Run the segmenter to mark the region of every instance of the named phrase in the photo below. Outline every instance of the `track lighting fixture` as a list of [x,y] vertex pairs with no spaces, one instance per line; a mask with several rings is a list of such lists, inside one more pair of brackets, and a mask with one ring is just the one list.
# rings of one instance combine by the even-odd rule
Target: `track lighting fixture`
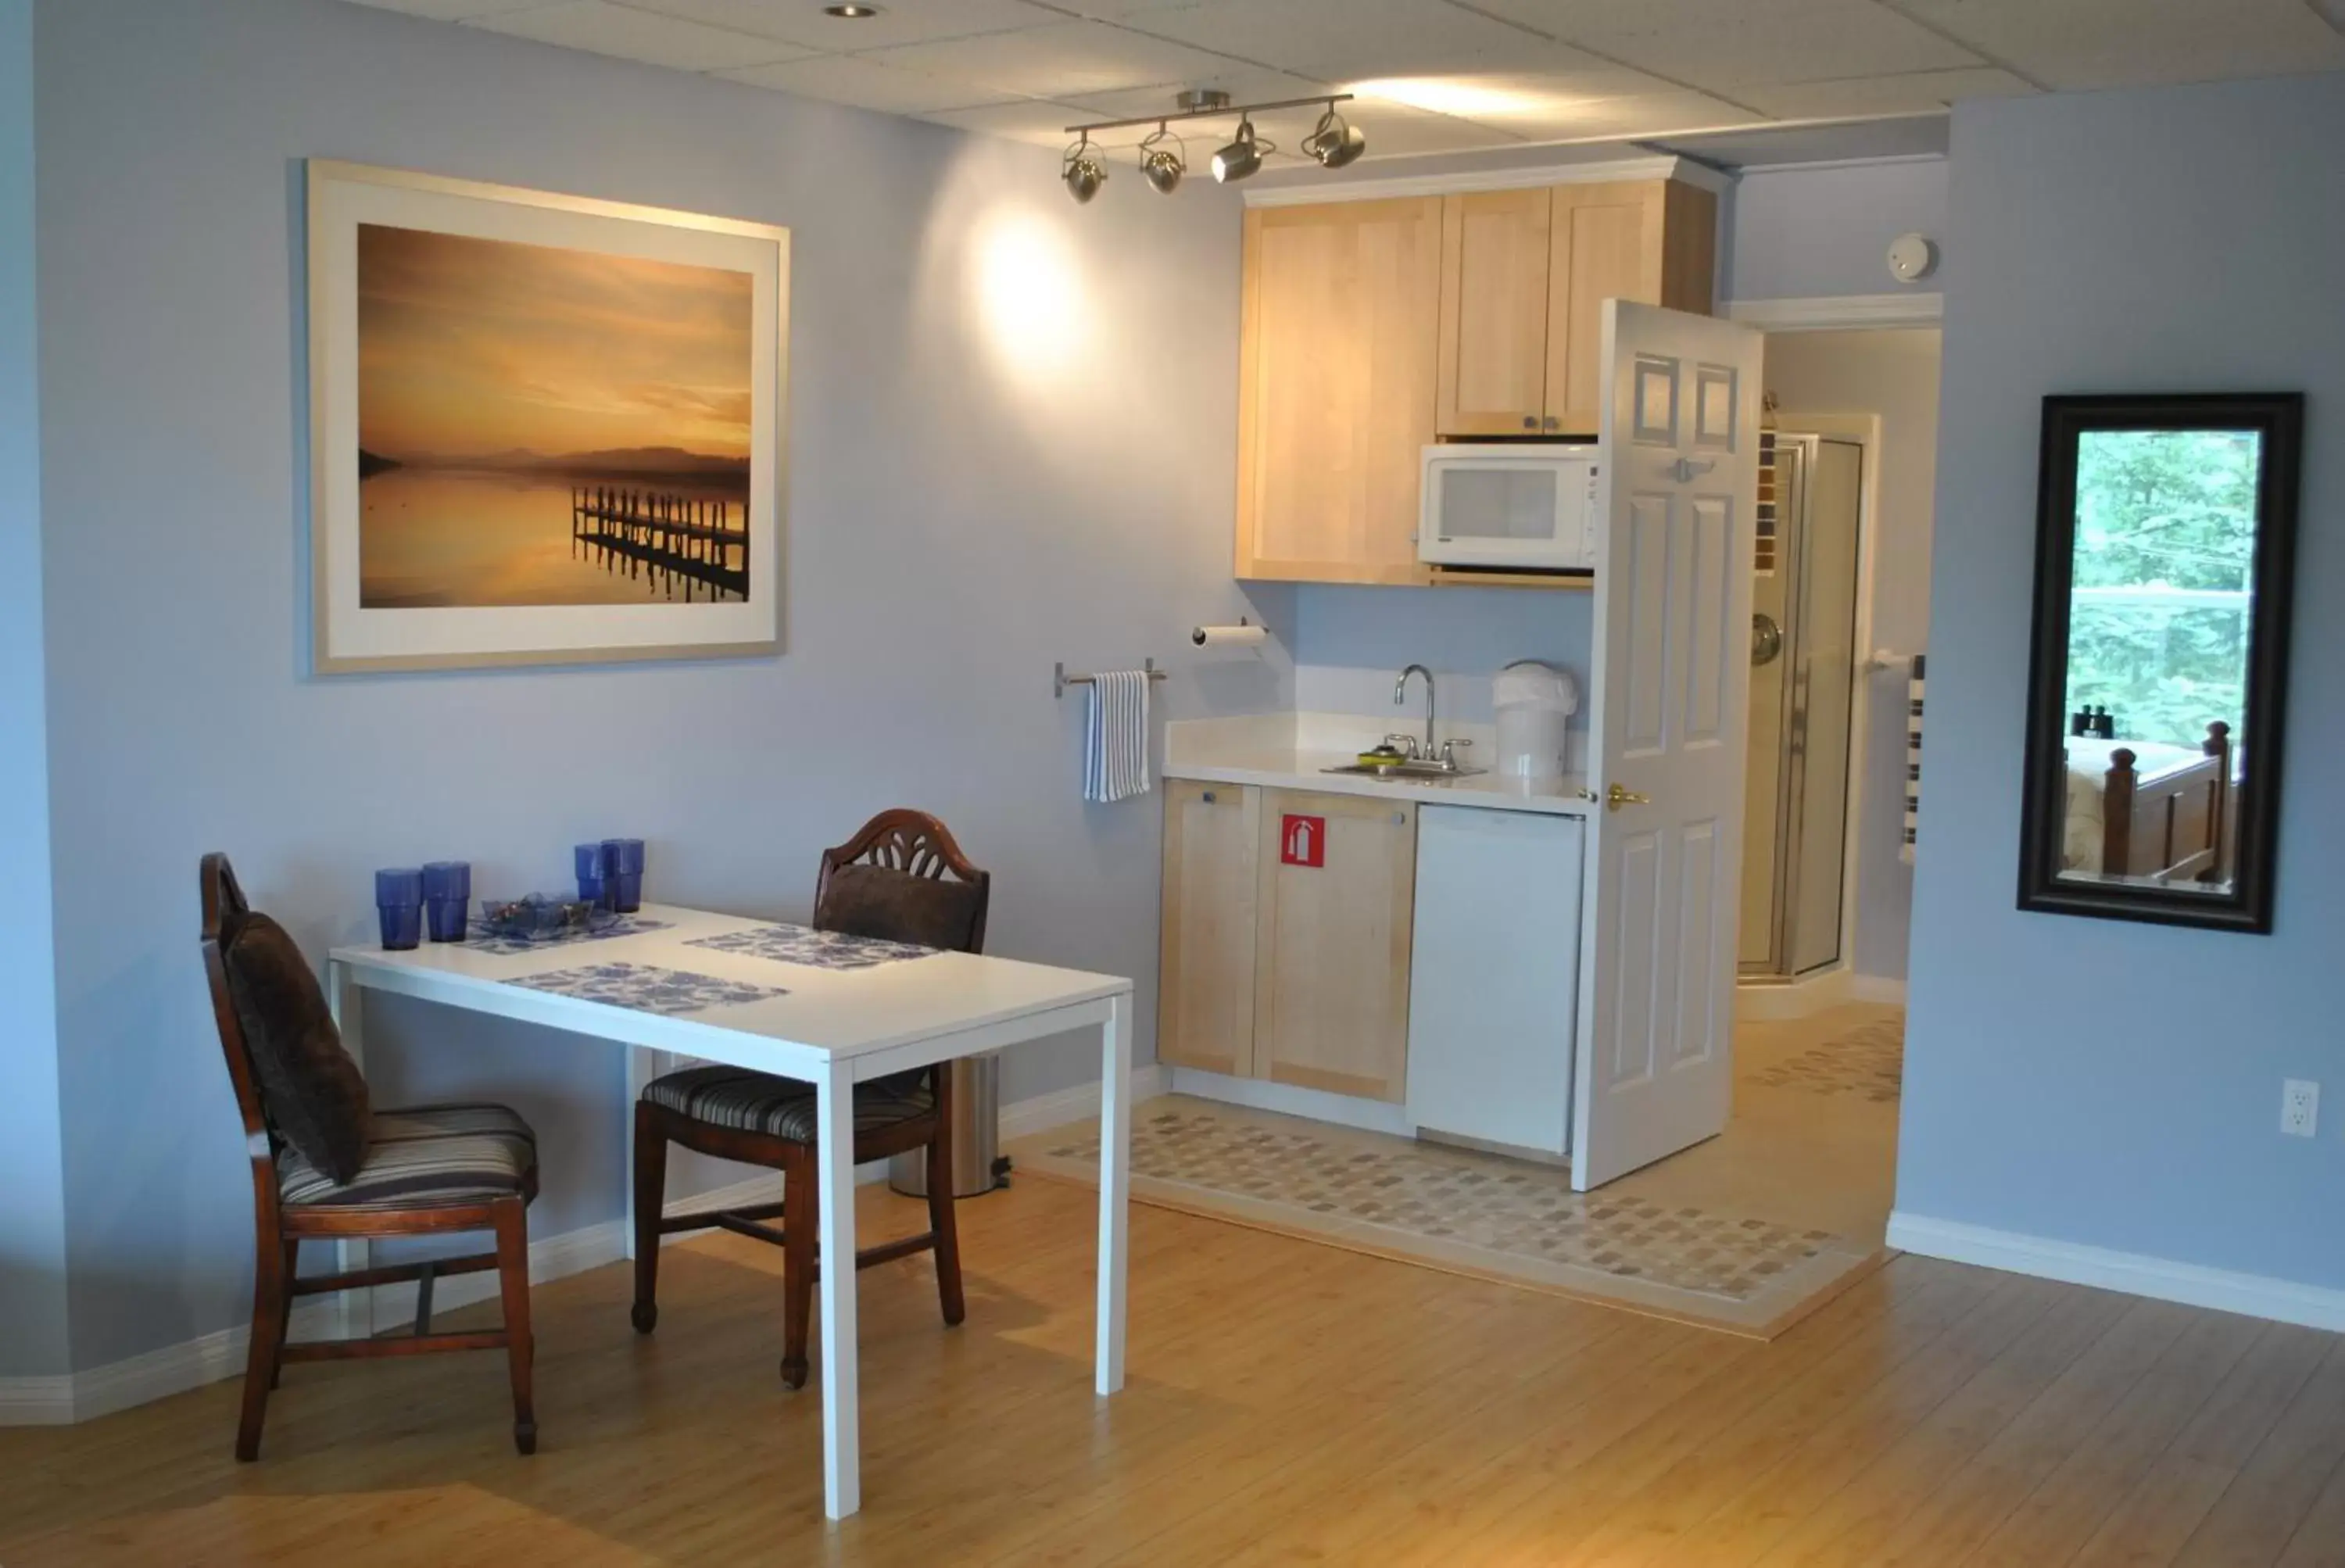
[[1341,168],[1355,161],[1365,151],[1365,135],[1342,117],[1331,103],[1310,137],[1302,143],[1302,150],[1329,170]]
[[1216,182],[1232,183],[1254,175],[1276,146],[1257,133],[1252,118],[1254,113],[1321,106],[1325,109],[1301,150],[1328,170],[1345,168],[1365,155],[1365,135],[1345,118],[1336,107],[1354,98],[1349,93],[1234,106],[1225,92],[1201,88],[1179,94],[1177,113],[1066,127],[1066,131],[1079,137],[1062,158],[1061,176],[1077,202],[1089,202],[1106,178],[1106,167],[1089,139],[1090,133],[1153,124],[1156,128],[1138,144],[1139,166],[1143,178],[1154,190],[1170,196],[1181,184],[1188,170],[1184,143],[1169,129],[1171,122],[1237,117],[1235,138],[1213,155],[1209,168]]
[[1076,143],[1067,149],[1062,159],[1061,176],[1072,199],[1080,204],[1087,204],[1094,198],[1107,178],[1107,168],[1097,149],[1089,143],[1087,130]]
[[1250,119],[1243,119],[1234,140],[1213,154],[1211,162],[1211,171],[1216,182],[1230,183],[1244,179],[1260,169],[1264,148]]
[[1162,194],[1170,195],[1176,189],[1186,171],[1184,146],[1161,121],[1157,129],[1140,144],[1140,165],[1143,177],[1152,188]]

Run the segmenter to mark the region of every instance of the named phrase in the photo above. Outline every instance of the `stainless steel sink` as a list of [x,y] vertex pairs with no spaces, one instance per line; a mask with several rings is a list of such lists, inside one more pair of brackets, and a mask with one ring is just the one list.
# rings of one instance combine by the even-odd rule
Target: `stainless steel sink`
[[1437,760],[1404,759],[1386,764],[1353,763],[1325,768],[1321,770],[1324,774],[1357,776],[1411,782],[1444,781],[1482,774],[1487,770],[1478,768],[1445,764]]

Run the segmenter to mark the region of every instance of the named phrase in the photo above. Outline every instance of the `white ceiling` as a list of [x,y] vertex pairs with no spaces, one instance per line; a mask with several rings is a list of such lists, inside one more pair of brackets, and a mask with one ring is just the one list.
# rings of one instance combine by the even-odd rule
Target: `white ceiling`
[[[883,0],[878,16],[847,21],[824,15],[824,0],[355,0],[371,5],[1056,147],[1071,122],[1166,110],[1181,87],[1223,87],[1242,101],[1352,89],[1372,159],[1606,138],[1641,138],[1770,124],[1933,113],[1961,98],[2345,69],[2345,0]],[[1257,121],[1290,156],[1313,117],[1304,111]]]

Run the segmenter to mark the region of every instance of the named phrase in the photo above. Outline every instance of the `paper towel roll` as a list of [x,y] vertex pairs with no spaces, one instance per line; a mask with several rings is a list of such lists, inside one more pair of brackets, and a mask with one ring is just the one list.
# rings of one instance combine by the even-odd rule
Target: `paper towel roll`
[[1261,646],[1268,640],[1266,628],[1243,622],[1235,626],[1198,626],[1192,630],[1193,645],[1202,647],[1253,647]]

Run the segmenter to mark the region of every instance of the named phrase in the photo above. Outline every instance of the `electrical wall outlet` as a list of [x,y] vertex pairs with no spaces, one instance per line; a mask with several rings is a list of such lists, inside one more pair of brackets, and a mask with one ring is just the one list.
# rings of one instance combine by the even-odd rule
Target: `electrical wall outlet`
[[2284,1135],[2310,1138],[2317,1134],[2320,1085],[2315,1082],[2301,1080],[2284,1081],[2280,1128]]

